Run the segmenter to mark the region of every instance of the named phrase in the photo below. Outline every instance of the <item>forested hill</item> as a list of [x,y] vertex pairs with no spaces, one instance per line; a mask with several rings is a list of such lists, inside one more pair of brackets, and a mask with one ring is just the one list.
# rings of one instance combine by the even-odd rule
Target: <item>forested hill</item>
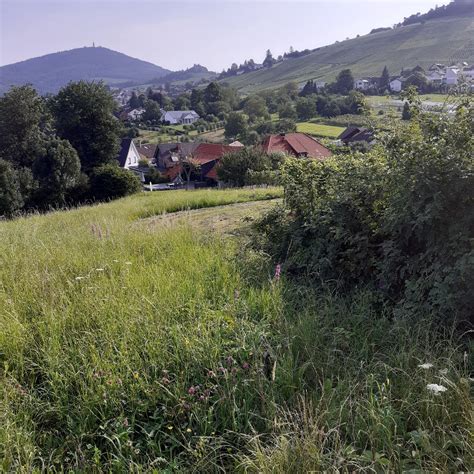
[[227,77],[223,80],[243,93],[279,87],[290,81],[305,82],[310,79],[321,81],[332,81],[342,69],[351,68],[355,77],[380,76],[383,68],[386,64],[391,75],[399,74],[403,68],[412,68],[418,65],[427,68],[434,63],[449,64],[460,61],[466,61],[470,64],[474,63],[474,14],[472,10],[455,16],[453,12],[440,18],[421,20],[416,24],[387,29],[319,48],[301,57],[290,57],[268,68],[232,77]]
[[31,83],[40,93],[55,92],[70,81],[85,80],[103,80],[109,84],[117,84],[130,82],[137,83],[144,83],[148,80],[168,74],[170,71],[161,67],[103,47],[84,47],[55,53],[0,67],[0,93],[4,92],[12,85],[19,85],[27,83]]

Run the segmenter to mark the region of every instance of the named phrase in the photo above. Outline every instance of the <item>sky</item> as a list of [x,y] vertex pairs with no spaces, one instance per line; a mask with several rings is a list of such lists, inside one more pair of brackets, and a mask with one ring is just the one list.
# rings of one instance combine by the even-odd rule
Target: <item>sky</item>
[[262,62],[266,50],[270,49],[275,57],[293,47],[298,50],[318,47],[361,34],[365,34],[375,27],[390,26],[417,12],[425,12],[437,4],[450,3],[439,0],[269,0],[176,0],[172,1],[156,0],[0,0],[0,65],[9,64],[34,57],[84,46],[103,46],[172,70],[184,69],[198,63],[216,71],[229,67],[232,62],[240,63],[249,58]]

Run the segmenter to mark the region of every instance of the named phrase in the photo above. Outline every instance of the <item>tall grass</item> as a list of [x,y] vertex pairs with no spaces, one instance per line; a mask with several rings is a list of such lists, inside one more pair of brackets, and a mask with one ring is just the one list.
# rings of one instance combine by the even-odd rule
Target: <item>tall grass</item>
[[[363,291],[350,298],[315,293],[273,279],[266,256],[250,252],[242,242],[210,235],[189,226],[151,228],[139,218],[171,211],[275,197],[279,189],[158,193],[138,196],[102,205],[0,223],[0,469],[4,471],[57,471],[108,472],[112,471],[205,472],[240,470],[251,472],[303,472],[311,470],[397,470],[416,468],[427,470],[469,470],[472,420],[467,361],[453,334],[440,335],[422,322],[414,327],[385,314],[371,294]],[[436,396],[426,389],[428,382],[446,385],[447,391]],[[427,370],[417,366],[427,361],[434,365]]]

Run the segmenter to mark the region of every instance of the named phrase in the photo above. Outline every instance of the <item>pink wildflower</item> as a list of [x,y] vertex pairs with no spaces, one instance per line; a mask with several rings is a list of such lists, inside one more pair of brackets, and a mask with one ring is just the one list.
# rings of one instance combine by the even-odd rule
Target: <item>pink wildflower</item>
[[193,386],[191,386],[188,390],[188,394],[191,395],[195,395],[197,391],[197,388]]
[[242,368],[245,370],[248,370],[250,367],[249,363],[245,362],[242,364]]
[[275,281],[279,281],[281,274],[281,265],[279,264],[277,264],[275,270],[274,279]]

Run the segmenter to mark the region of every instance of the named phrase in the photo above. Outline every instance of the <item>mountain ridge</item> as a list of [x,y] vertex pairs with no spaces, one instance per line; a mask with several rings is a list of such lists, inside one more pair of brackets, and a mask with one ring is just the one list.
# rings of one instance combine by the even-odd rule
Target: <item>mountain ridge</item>
[[73,49],[44,55],[0,67],[0,92],[4,92],[12,85],[32,84],[41,94],[57,91],[61,87],[71,81],[82,80],[103,80],[110,85],[130,82],[135,83],[143,83],[153,78],[160,77],[170,73],[171,71],[155,64],[100,46],[93,46]]

